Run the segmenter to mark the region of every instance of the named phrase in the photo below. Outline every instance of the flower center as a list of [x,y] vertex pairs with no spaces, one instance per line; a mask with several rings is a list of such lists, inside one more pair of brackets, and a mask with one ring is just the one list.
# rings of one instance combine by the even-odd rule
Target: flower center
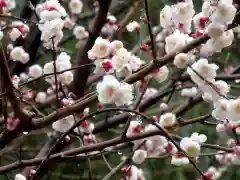
[[78,2],[74,2],[73,1],[72,6],[76,8],[79,7],[79,3]]
[[221,110],[226,111],[227,109],[226,110],[226,105],[221,105],[220,108]]
[[113,88],[109,88],[108,91],[108,96],[112,96],[113,94]]
[[240,114],[240,104],[239,102],[236,106],[236,110],[235,108],[236,112],[236,113]]
[[195,146],[190,146],[186,149],[187,153],[194,154],[198,151],[196,150]]
[[115,46],[117,50],[121,48],[122,48],[121,44],[119,43],[118,42]]
[[100,51],[105,51],[106,50],[106,46],[104,44],[100,44],[99,47]]
[[166,118],[164,121],[164,127],[168,127],[172,126],[172,119],[170,118]]

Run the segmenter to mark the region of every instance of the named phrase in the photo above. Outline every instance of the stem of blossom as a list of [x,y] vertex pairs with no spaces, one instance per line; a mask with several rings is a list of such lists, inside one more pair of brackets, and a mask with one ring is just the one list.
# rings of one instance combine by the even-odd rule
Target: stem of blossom
[[15,16],[7,15],[0,14],[0,18],[4,18],[9,19],[22,21],[24,23],[28,22],[29,23],[35,24],[36,25],[40,23],[37,21],[35,21],[23,18]]
[[146,15],[148,28],[149,34],[151,41],[152,50],[153,60],[154,62],[157,58],[155,46],[154,36],[153,35],[151,26],[150,21],[150,19],[148,7],[148,0],[144,0],[145,8]]
[[108,180],[118,171],[128,162],[128,159],[124,159],[123,161],[114,168],[110,171],[112,172],[110,172],[103,178],[101,179],[104,180]]
[[[148,86],[152,80],[152,77],[148,82],[146,87],[145,87],[140,95],[137,100],[135,105],[134,105],[133,109],[136,110],[138,109],[141,102],[144,96],[144,94],[145,94],[148,87]],[[128,129],[130,125],[131,119],[132,121],[132,116],[130,115],[128,119],[124,130],[122,134],[122,140],[126,139],[126,134]]]
[[156,126],[163,134],[166,138],[174,144],[178,150],[184,154],[189,160],[189,161],[193,166],[199,173],[203,178],[203,179],[208,180],[208,179],[204,174],[198,167],[193,160],[189,157],[187,153],[182,149],[181,148],[173,139],[158,123],[154,121],[152,121],[152,124]]
[[181,77],[185,70],[180,70],[178,74],[177,78],[175,78],[172,82],[171,87],[172,85],[172,90],[169,96],[168,97],[166,104],[170,104],[169,103],[177,87],[175,84],[175,83],[181,79]]
[[198,76],[199,76],[199,78],[207,83],[218,95],[226,99],[230,99],[229,98],[221,94],[215,86],[213,85],[202,76],[193,68],[192,67],[191,65],[187,64],[188,67]]
[[56,88],[55,86],[56,90],[56,108],[59,108],[60,106],[58,92],[58,84],[57,75],[56,60],[56,53],[54,41],[54,37],[51,38],[52,42],[53,49],[52,52],[53,60],[54,72],[55,84]]

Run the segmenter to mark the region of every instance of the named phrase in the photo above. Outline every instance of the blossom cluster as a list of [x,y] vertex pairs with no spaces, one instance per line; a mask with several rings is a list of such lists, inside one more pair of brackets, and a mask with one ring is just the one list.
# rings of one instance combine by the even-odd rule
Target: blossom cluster
[[[206,142],[207,138],[204,134],[193,133],[190,137],[185,137],[180,141],[180,145],[181,151],[170,141],[166,137],[159,135],[152,136],[141,140],[137,140],[133,141],[135,148],[139,148],[134,153],[132,159],[135,164],[141,164],[146,158],[151,156],[155,157],[163,154],[170,153],[172,157],[171,163],[178,166],[188,164],[189,162],[189,158],[197,159],[201,149],[201,143]],[[140,120],[135,120],[131,122],[127,132],[127,136],[136,136],[141,133],[155,131],[159,129],[152,124],[146,125],[144,128]],[[166,113],[159,117],[158,123],[161,127],[165,129],[173,127],[176,122],[176,118],[174,114],[170,113]],[[187,158],[185,155],[186,152]]]

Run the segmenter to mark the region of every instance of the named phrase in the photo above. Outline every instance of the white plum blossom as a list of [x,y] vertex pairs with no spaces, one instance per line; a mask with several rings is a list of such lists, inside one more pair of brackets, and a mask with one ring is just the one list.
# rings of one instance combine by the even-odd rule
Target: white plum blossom
[[17,88],[18,88],[20,80],[20,79],[17,75],[13,75],[15,76],[12,76],[12,82],[14,87]]
[[67,14],[65,10],[61,5],[58,0],[49,0],[45,2],[36,6],[36,10],[37,14],[39,14],[41,20],[45,22],[46,21],[50,21],[55,19],[59,19],[67,16]]
[[129,84],[123,82],[122,84],[121,82],[119,88],[116,89],[114,93],[114,101],[117,106],[128,105],[132,103],[133,97],[133,86]]
[[171,164],[177,166],[181,166],[189,164],[189,159],[188,158],[184,156],[180,156],[180,158],[178,154],[174,155],[173,155],[171,160]]
[[237,11],[237,10],[233,4],[226,1],[221,1],[217,3],[217,6],[215,10],[211,16],[210,15],[210,19],[214,22],[218,22],[224,24],[228,24],[232,23],[233,20]]
[[161,103],[159,106],[159,110],[162,111],[166,111],[168,109],[168,105],[165,103]]
[[142,164],[142,162],[146,159],[147,155],[147,152],[145,150],[139,149],[135,151],[133,157],[132,156],[132,161],[136,164]]
[[121,69],[124,65],[128,64],[132,56],[130,52],[129,52],[124,48],[120,48],[116,53],[114,57],[113,56],[113,60],[115,64],[117,69]]
[[61,74],[60,75],[60,79],[61,83],[66,84],[64,85],[69,85],[73,80],[73,73],[71,71],[67,71]]
[[212,111],[212,115],[215,119],[220,120],[225,120],[227,117],[227,112],[228,114],[227,108],[228,104],[228,100],[224,98],[223,98],[219,100],[214,103],[214,110]]
[[54,70],[53,61],[51,62],[49,62],[45,64],[43,70],[44,74],[49,74],[54,72]]
[[59,75],[60,77],[61,84],[62,83],[66,85],[69,85],[73,80],[74,77],[72,72],[71,71],[67,71]]
[[[43,44],[46,48],[56,48],[58,44],[61,40],[63,36],[63,34],[62,30],[64,26],[65,22],[62,18],[63,18],[67,17],[67,14],[65,10],[57,0],[49,0],[45,2],[36,6],[36,11],[40,18],[40,22],[38,25],[38,27],[41,32],[41,39],[43,42]],[[54,43],[54,47],[53,46]]]
[[102,82],[98,83],[96,89],[97,87],[98,96],[98,100],[103,104],[109,104],[114,103],[114,91],[115,91],[120,87],[120,83],[114,76],[110,75],[106,75],[105,77],[104,75]]
[[76,38],[77,39],[81,40],[87,37],[88,37],[89,34],[88,31],[86,31],[85,27],[81,26],[77,26],[73,29],[73,33]]
[[26,177],[24,175],[20,174],[16,174],[14,178],[14,180],[26,180]]
[[215,64],[209,64],[207,59],[200,59],[192,65],[190,69],[190,67],[187,68],[187,71],[191,78],[191,80],[197,84],[204,84],[205,82],[205,80],[210,81],[211,81],[215,78],[217,73],[216,72],[218,68],[219,67]]
[[110,49],[110,44],[109,40],[105,39],[101,38],[103,37],[98,37],[95,41],[95,42],[93,46],[88,52],[88,56],[95,58],[102,58],[106,57],[110,54],[111,48]]
[[64,27],[70,29],[72,29],[74,27],[75,23],[74,21],[69,18],[66,18],[64,21]]
[[167,79],[169,72],[168,68],[166,67],[168,66],[162,66],[162,67],[153,71],[151,75],[152,75],[152,76],[156,81],[160,83],[165,81]]
[[232,99],[228,101],[227,108],[227,112],[228,110],[227,116],[228,120],[229,120],[233,122],[239,122],[240,120],[240,99]]
[[52,38],[54,38],[54,46],[56,47],[58,44],[59,43],[55,44],[56,42],[60,42],[61,38],[63,37],[62,32],[63,34],[62,30],[64,26],[64,20],[60,19],[55,19],[53,20],[44,22],[46,23],[40,24],[38,25],[39,29],[42,33],[41,34],[41,40],[48,44],[52,43]]
[[171,8],[173,8],[172,11],[172,15],[173,21],[177,22],[178,23],[183,23],[187,21],[191,21],[192,18],[195,12],[194,8],[193,10],[193,5],[191,3],[185,2],[181,2],[179,3],[178,3]]
[[12,41],[16,41],[16,39],[17,39],[23,34],[17,29],[19,28],[12,28],[11,33],[10,31],[9,36]]
[[181,94],[181,96],[188,97],[190,97],[191,98],[196,96],[198,92],[198,89],[195,87],[191,87],[193,88],[186,88],[182,89]]
[[175,56],[173,64],[178,68],[182,69],[185,68],[188,63],[189,59],[188,55],[184,53],[180,53]]
[[112,41],[110,45],[111,45],[112,54],[116,54],[116,52],[122,48],[123,48],[123,43],[122,42],[118,40],[113,40],[115,41]]
[[192,157],[196,157],[199,154],[200,150],[200,146],[198,142],[194,141],[190,138],[188,137],[184,137],[180,142],[180,146],[188,155]]
[[41,92],[37,93],[35,100],[37,103],[44,103],[46,101],[47,95],[45,92]]
[[13,61],[17,61],[23,64],[26,64],[29,60],[29,54],[25,52],[25,50],[21,47],[15,47],[11,50],[10,55],[10,56]]
[[28,72],[29,76],[30,76],[34,78],[38,78],[38,77],[42,76],[43,72],[43,69],[40,65],[36,64],[29,67],[29,74]]
[[173,34],[171,34],[165,38],[165,44],[166,42],[165,49],[166,53],[169,54],[169,53],[177,51],[180,48],[185,45],[193,39],[186,34],[181,33],[179,30],[175,30]]
[[169,5],[165,5],[164,7],[160,12],[160,25],[164,28],[168,28],[172,26],[173,25],[172,16],[172,10],[170,6]]
[[82,12],[83,4],[81,0],[70,0],[69,4],[69,8],[72,13],[76,14],[80,14]]
[[71,68],[71,66],[72,66],[70,61],[71,57],[66,53],[64,52],[62,52],[57,56],[56,63],[57,72],[66,70]]
[[125,176],[127,180],[145,180],[145,178],[143,174],[143,171],[142,170],[137,168],[136,166],[132,165],[127,168],[124,168],[125,171],[124,171],[126,174],[126,176]]
[[172,113],[166,113],[160,116],[160,118],[159,123],[161,127],[165,128],[169,128],[175,125],[176,123],[176,115]]
[[204,92],[205,95],[209,96],[211,100],[215,102],[219,100],[222,96],[225,97],[230,90],[230,86],[224,81],[220,80],[217,81],[213,80],[207,83],[207,82],[204,84],[199,84],[199,87],[202,92]]
[[207,136],[203,134],[201,134],[194,132],[196,133],[191,133],[193,134],[189,137],[194,141],[195,141],[199,143],[203,143],[207,141]]
[[131,22],[128,24],[127,24],[126,28],[128,32],[132,32],[136,30],[137,32],[140,27],[139,23],[135,21],[133,21]]
[[212,14],[215,10],[215,9],[212,5],[211,7],[211,2],[209,1],[204,1],[202,5],[202,12],[205,17],[209,17],[211,14],[212,16]]
[[114,103],[118,106],[124,105],[128,105],[132,100],[133,98],[132,85],[130,85],[126,83],[120,83],[114,76],[110,75],[107,75],[103,77],[103,81],[97,84],[98,100],[103,104],[109,104]]
[[210,37],[215,39],[221,36],[224,32],[226,28],[227,27],[222,24],[214,22],[212,22],[212,23],[208,25],[206,31],[207,33]]
[[58,131],[64,133],[70,129],[73,125],[75,121],[74,122],[74,118],[73,115],[69,115],[71,116],[68,116],[55,122],[52,124],[52,128],[56,131]]
[[26,81],[30,78],[29,77],[25,72],[22,72],[19,76],[21,81],[25,82]]

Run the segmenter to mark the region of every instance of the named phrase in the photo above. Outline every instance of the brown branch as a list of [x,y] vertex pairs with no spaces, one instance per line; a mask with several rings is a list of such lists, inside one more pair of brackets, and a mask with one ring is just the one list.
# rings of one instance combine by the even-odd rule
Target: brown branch
[[[120,144],[122,144],[122,139],[120,135],[119,137],[96,144],[81,147],[69,150],[51,155],[47,158],[50,160],[57,160],[65,157],[66,156],[71,156],[79,154],[86,153],[98,150],[100,151],[107,147],[114,146]],[[48,157],[37,157],[39,158],[35,158],[26,160],[21,160],[21,162],[18,161],[8,165],[0,167],[0,173],[1,173],[13,170],[19,168],[34,165],[39,164],[43,161]],[[158,130],[154,130],[154,131],[143,133],[138,136],[131,137],[127,137],[127,141],[132,141],[145,138],[156,135],[164,135]],[[218,145],[214,145],[203,143],[202,142],[202,147],[208,148],[225,151],[230,153],[233,152],[233,149],[224,147]],[[181,138],[177,136],[171,136],[175,139],[176,139],[180,140]]]
[[[96,39],[100,34],[102,28],[106,21],[106,19],[111,0],[101,0],[99,1],[100,5],[100,8],[96,18],[93,26],[89,31],[89,36],[87,41],[85,45],[78,51],[77,60],[77,65],[83,65],[88,64],[92,61],[90,60],[89,60],[87,52],[92,48]],[[76,97],[82,97],[84,94],[85,87],[88,77],[90,73],[90,68],[88,67],[84,67],[79,70],[75,71],[73,83],[71,84],[70,89],[73,92],[78,96]]]
[[6,91],[8,96],[8,100],[9,100],[13,109],[15,116],[19,118],[20,119],[20,123],[19,124],[14,131],[8,131],[7,129],[3,132],[1,133],[0,138],[0,148],[2,148],[7,144],[14,138],[16,137],[18,133],[22,131],[22,127],[27,125],[30,121],[31,120],[30,117],[21,110],[20,102],[15,95],[13,88],[13,86],[9,71],[7,64],[7,60],[3,48],[1,43],[0,57],[0,63],[1,71],[0,69],[1,79],[4,85],[5,91]]

